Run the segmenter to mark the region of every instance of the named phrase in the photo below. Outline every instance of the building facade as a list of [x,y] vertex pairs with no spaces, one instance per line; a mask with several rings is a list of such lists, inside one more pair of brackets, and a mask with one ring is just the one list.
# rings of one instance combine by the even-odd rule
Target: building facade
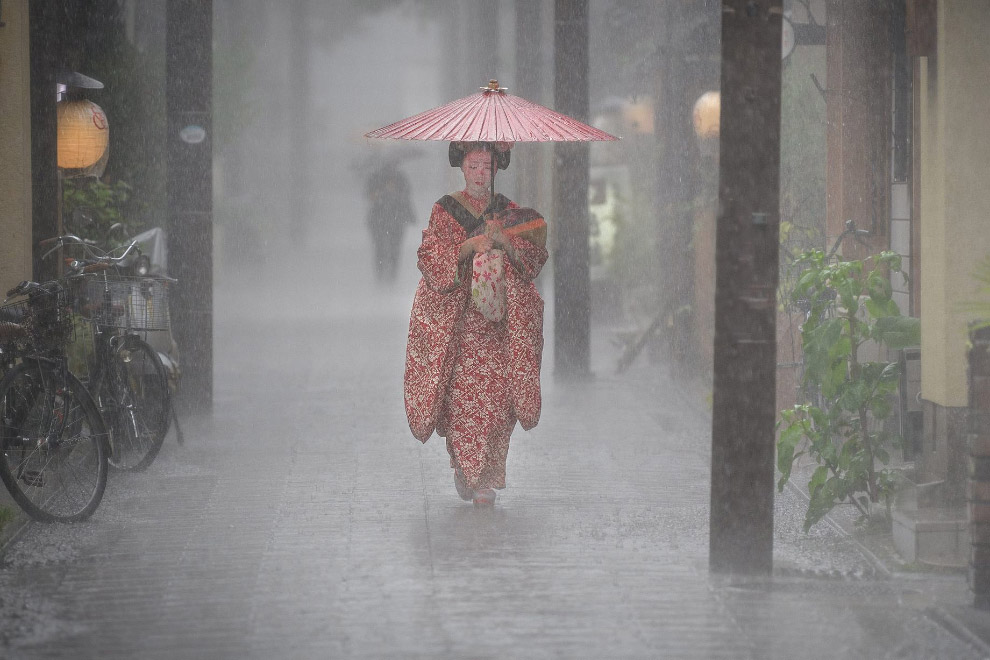
[[31,278],[32,218],[32,166],[31,158],[29,0],[8,0],[2,7],[3,12],[0,16],[0,108],[0,293],[4,292],[20,281]]

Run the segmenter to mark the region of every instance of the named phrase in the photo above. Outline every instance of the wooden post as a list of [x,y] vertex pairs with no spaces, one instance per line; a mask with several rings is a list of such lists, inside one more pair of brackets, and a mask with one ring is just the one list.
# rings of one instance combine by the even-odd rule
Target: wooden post
[[54,3],[31,2],[29,6],[29,31],[30,86],[32,197],[32,276],[37,282],[57,276],[57,259],[42,261],[41,256],[45,250],[38,246],[38,241],[59,235],[59,216],[60,190],[57,166],[57,147],[56,72],[59,66],[64,66],[64,28],[59,21],[59,7]]
[[182,382],[180,397],[188,407],[203,411],[211,410],[213,381],[212,306],[213,273],[212,262],[212,0],[166,0],[166,119],[168,239],[170,275],[180,280],[171,290],[170,309],[174,336],[181,352]]
[[[546,103],[542,96],[542,77],[544,70],[541,57],[545,43],[541,37],[543,33],[543,20],[542,3],[529,0],[515,0],[516,27],[515,32],[515,90],[510,89],[509,92],[538,103]],[[523,206],[538,208],[541,175],[540,156],[546,150],[538,149],[526,150],[518,149],[512,156],[512,167],[515,171],[516,194],[514,200]]]
[[306,0],[297,0],[288,5],[289,13],[291,42],[289,48],[289,94],[292,102],[288,104],[289,124],[289,141],[291,148],[287,170],[290,192],[289,199],[288,236],[291,241],[290,251],[304,244],[309,235],[312,206],[310,202],[314,189],[312,173],[313,169],[313,157],[310,148],[312,137],[310,131],[311,108],[314,102],[313,88],[309,67],[313,46],[311,19],[314,10]]
[[710,535],[710,567],[713,571],[764,574],[772,572],[774,481],[774,445],[776,353],[776,291],[778,278],[780,109],[782,0],[724,0],[722,4],[722,52],[719,205],[716,235],[716,285]]
[[[589,151],[587,143],[559,143],[554,146],[554,166],[552,234],[554,270],[554,368],[556,376],[566,378],[582,378],[590,375],[590,278],[588,189],[589,183]],[[555,0],[555,98],[556,110],[584,122],[588,121],[589,108],[588,85],[588,0]]]
[[844,0],[827,0],[826,56],[827,76],[826,105],[826,238],[823,248],[827,249],[842,232],[849,219],[860,229],[870,230],[871,236],[857,240],[851,237],[843,241],[842,254],[850,259],[862,259],[889,246],[889,216],[891,107],[893,50],[890,36],[891,12],[888,0],[867,2]]

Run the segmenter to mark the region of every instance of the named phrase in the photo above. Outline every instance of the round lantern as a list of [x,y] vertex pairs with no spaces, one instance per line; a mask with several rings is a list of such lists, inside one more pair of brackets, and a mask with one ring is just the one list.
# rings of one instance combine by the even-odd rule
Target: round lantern
[[702,138],[711,138],[719,136],[720,124],[720,93],[715,91],[709,91],[700,96],[695,103],[693,111],[693,121],[696,134]]
[[70,170],[85,170],[99,163],[107,153],[109,141],[109,130],[106,115],[98,105],[85,99],[60,101],[57,105],[57,163],[59,168]]
[[624,105],[622,109],[623,117],[626,123],[635,133],[652,134],[654,130],[654,111],[652,105],[641,102],[639,103],[629,103]]

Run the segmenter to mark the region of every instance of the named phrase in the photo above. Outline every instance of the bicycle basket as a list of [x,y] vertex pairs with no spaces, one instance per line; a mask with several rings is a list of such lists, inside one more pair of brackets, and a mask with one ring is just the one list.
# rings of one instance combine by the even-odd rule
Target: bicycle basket
[[29,294],[26,298],[0,306],[0,343],[15,343],[25,347],[45,350],[62,349],[74,340],[74,325],[66,291],[58,282],[49,282]]
[[112,279],[87,278],[77,306],[77,311],[85,318],[100,325],[130,330],[153,331],[166,331],[170,329],[170,320],[168,306],[169,280],[145,277],[121,277]]

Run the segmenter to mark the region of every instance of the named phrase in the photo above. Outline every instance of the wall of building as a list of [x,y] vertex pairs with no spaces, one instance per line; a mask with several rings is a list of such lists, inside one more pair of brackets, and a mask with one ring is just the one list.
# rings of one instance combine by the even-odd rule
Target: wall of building
[[990,29],[990,16],[983,3],[973,3],[968,0],[943,0],[938,3],[937,56],[922,59],[919,82],[921,247],[922,353],[922,398],[943,407],[962,407],[967,404],[965,359],[967,315],[960,310],[961,303],[974,297],[975,283],[971,274],[979,260],[990,253],[990,190],[986,165],[990,160],[990,134],[985,125],[986,110],[990,105],[990,88],[984,82],[990,78],[990,42],[985,38]]
[[31,276],[31,149],[30,126],[29,25],[28,0],[8,0],[2,4],[4,27],[0,27],[0,294],[14,284]]

